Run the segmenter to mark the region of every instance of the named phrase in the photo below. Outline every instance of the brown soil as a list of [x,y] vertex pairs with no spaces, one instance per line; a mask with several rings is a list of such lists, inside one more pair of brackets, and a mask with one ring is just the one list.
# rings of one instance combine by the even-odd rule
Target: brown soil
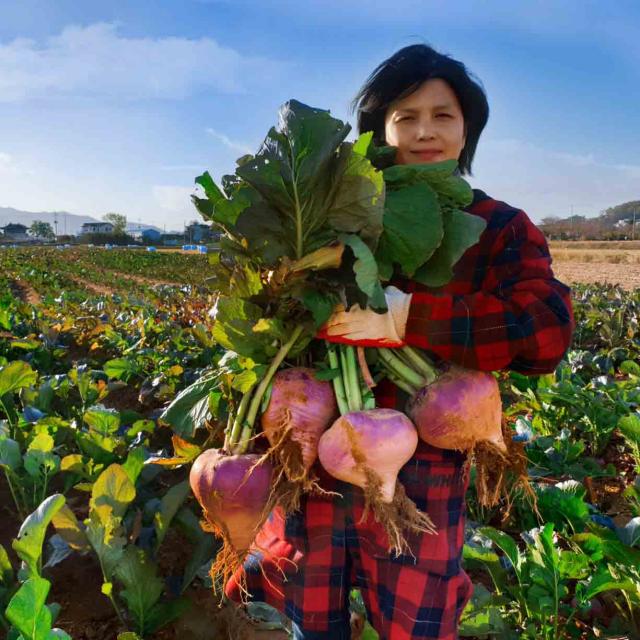
[[24,302],[33,305],[39,305],[41,302],[41,298],[37,291],[27,283],[18,279],[14,279],[11,283],[11,288],[14,295]]
[[628,290],[640,288],[640,268],[635,268],[633,265],[605,263],[579,262],[553,262],[553,270],[556,278],[566,284],[581,283],[591,284],[600,283],[619,284],[624,288]]
[[149,286],[163,285],[177,287],[183,286],[183,283],[174,282],[154,279],[136,275],[124,272],[116,271],[110,271],[111,274],[118,277],[122,277],[130,279],[141,284],[151,285]]
[[88,290],[101,295],[111,295],[117,292],[112,288],[96,284],[88,280],[75,276],[68,274],[65,275],[78,284],[82,286]]

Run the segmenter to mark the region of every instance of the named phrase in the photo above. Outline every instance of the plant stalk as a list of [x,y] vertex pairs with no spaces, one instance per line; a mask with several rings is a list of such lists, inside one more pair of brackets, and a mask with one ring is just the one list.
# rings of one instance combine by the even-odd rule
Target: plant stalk
[[252,435],[255,421],[264,395],[273,377],[281,364],[291,349],[302,333],[304,329],[304,325],[299,325],[294,330],[290,338],[286,343],[282,345],[272,361],[270,366],[265,375],[260,382],[256,390],[252,395],[251,401],[242,430],[240,440],[234,453],[241,454],[246,452]]
[[303,241],[302,218],[302,213],[295,176],[294,174],[292,182],[295,204],[296,226],[296,257],[299,261],[303,256]]
[[343,415],[348,413],[349,409],[342,372],[336,351],[335,345],[329,341],[325,341],[328,357],[329,364],[331,368],[340,371],[340,374],[333,378],[332,382],[340,414]]
[[12,422],[11,417],[6,407],[0,398],[0,407],[3,411],[7,418],[8,424],[9,422],[10,432],[10,437],[11,439],[15,439],[15,426]]
[[235,453],[234,449],[237,448],[240,441],[243,428],[243,421],[249,407],[249,404],[251,400],[251,393],[255,387],[255,383],[243,396],[238,406],[229,439],[229,448]]
[[415,372],[412,368],[408,366],[397,356],[389,349],[379,347],[378,352],[383,363],[386,369],[402,380],[407,384],[414,388],[414,393],[419,389],[425,386],[426,382],[422,376]]
[[433,382],[437,377],[437,373],[435,368],[427,358],[411,347],[406,345],[400,349],[400,350],[412,364],[418,372],[423,375],[428,383]]

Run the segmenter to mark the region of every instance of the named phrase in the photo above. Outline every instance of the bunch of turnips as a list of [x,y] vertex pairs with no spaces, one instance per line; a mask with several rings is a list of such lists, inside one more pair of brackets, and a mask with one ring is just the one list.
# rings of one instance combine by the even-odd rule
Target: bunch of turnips
[[[226,426],[217,448],[204,451],[191,467],[191,487],[203,509],[206,525],[224,541],[212,570],[214,577],[225,581],[240,566],[263,522],[278,504],[287,512],[297,509],[306,492],[325,492],[314,470],[319,463],[330,475],[363,489],[367,507],[388,532],[390,551],[409,552],[405,533],[434,531],[431,520],[406,496],[397,474],[412,456],[420,438],[438,447],[469,451],[491,463],[492,475],[480,472],[482,501],[496,502],[506,469],[517,459],[510,437],[503,438],[500,394],[493,374],[440,365],[398,339],[375,341],[368,347],[334,343],[324,324],[336,309],[368,308],[383,313],[394,300],[392,287],[383,288],[397,274],[434,288],[451,279],[455,263],[480,236],[486,222],[464,211],[474,197],[469,184],[456,174],[456,161],[406,165],[394,165],[394,148],[374,146],[370,132],[351,142],[345,141],[351,127],[319,109],[291,100],[280,108],[278,126],[271,128],[257,153],[239,158],[234,175],[224,175],[219,188],[207,172],[196,179],[206,197],[193,197],[197,210],[221,232],[220,251],[212,262],[218,296],[214,310],[213,340],[226,352],[215,364],[220,400],[212,410],[216,423]],[[405,412],[376,408],[372,388],[385,375],[411,396]]]

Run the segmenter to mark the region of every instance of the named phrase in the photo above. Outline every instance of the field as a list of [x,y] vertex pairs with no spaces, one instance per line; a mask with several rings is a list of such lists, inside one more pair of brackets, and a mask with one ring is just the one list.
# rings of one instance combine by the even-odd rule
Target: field
[[640,241],[630,241],[608,242],[597,241],[569,242],[556,241],[550,243],[550,248],[553,259],[553,267],[556,277],[562,281],[570,284],[577,283],[600,283],[619,284],[624,288],[629,290],[640,287]]
[[[191,460],[220,436],[209,411],[216,390],[203,386],[197,399],[177,405],[175,397],[210,371],[218,351],[212,338],[214,291],[208,278],[210,256],[168,252],[148,253],[124,250],[33,248],[0,250],[0,530],[0,624],[9,635],[11,612],[21,606],[24,616],[51,618],[46,601],[64,634],[23,636],[83,640],[154,638],[159,640],[251,637],[286,638],[286,620],[256,605],[250,608],[255,622],[233,620],[232,635],[229,611],[218,609],[207,572],[218,546],[199,526],[200,512],[186,482]],[[472,484],[467,497],[468,526],[463,562],[476,587],[461,623],[462,638],[551,639],[640,638],[640,243],[613,247],[552,244],[556,277],[574,283],[574,304],[577,326],[571,349],[554,374],[533,378],[503,372],[499,376],[505,413],[515,439],[523,443],[530,482],[537,500],[537,513],[521,490],[513,490],[509,516],[504,502],[491,510],[480,507]],[[359,610],[358,593],[352,593],[352,607]],[[362,637],[371,640],[376,634],[368,627]],[[613,281],[623,286],[592,284]]]

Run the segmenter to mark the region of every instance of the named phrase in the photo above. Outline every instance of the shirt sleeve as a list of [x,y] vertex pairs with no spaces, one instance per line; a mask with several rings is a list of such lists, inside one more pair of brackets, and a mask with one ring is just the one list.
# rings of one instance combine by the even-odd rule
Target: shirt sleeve
[[417,292],[413,294],[409,311],[405,339],[407,344],[430,351],[443,359],[468,368],[489,371],[509,369],[528,375],[536,375],[553,371],[570,345],[574,323],[569,288],[554,278],[547,244],[544,236],[523,211],[518,211],[501,232],[493,245],[481,291],[460,295]]

